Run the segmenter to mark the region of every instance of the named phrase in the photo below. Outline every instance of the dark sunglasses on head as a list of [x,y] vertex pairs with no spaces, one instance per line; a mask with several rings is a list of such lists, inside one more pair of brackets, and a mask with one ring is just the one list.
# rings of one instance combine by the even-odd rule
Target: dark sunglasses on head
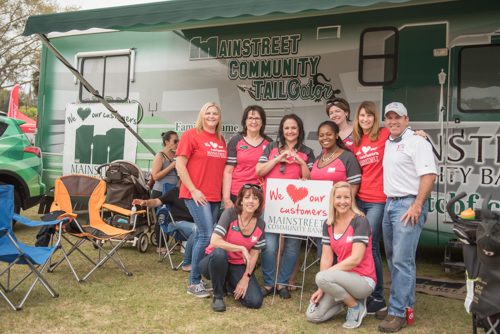
[[283,162],[282,161],[281,166],[279,170],[282,174],[285,174],[285,163]]
[[242,186],[246,189],[254,188],[255,189],[259,191],[262,191],[262,188],[260,186],[253,184],[245,184]]
[[340,99],[334,99],[332,100],[328,100],[326,103],[326,105],[336,105],[342,102]]

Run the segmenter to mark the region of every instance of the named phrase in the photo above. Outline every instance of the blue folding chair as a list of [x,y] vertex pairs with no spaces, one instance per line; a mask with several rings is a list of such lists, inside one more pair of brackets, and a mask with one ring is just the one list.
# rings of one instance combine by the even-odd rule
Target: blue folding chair
[[[0,206],[0,261],[5,262],[9,264],[7,268],[0,272],[0,278],[6,273],[7,279],[6,285],[0,283],[1,288],[0,293],[12,309],[16,311],[21,310],[26,300],[37,282],[40,281],[53,298],[60,296],[52,287],[42,275],[52,255],[59,247],[61,236],[62,226],[62,222],[67,220],[68,218],[52,221],[40,222],[31,220],[14,213],[14,187],[11,185],[2,185],[0,188],[0,201],[3,203]],[[28,226],[54,225],[59,224],[59,236],[54,246],[50,247],[36,247],[27,245],[19,242],[12,231],[11,224],[12,219]],[[31,286],[17,308],[12,303],[3,292],[8,293],[12,291],[32,274],[36,277]],[[17,283],[11,287],[10,281],[11,275],[11,268],[15,265],[27,265],[31,271],[26,275]],[[37,269],[42,266],[41,270]]]
[[[161,229],[161,236],[157,239],[159,239],[159,250],[162,246],[162,241],[166,246],[166,250],[165,254],[159,253],[158,261],[161,262],[168,256],[171,266],[172,270],[177,270],[182,265],[182,261],[175,267],[173,263],[171,253],[176,246],[180,246],[184,249],[183,241],[187,241],[190,236],[185,234],[177,225],[171,213],[171,207],[169,203],[160,206],[157,210],[157,215],[159,223]],[[174,185],[165,183],[163,186],[163,194],[174,187]],[[167,242],[167,235],[171,237],[170,242]],[[164,219],[159,219],[160,215],[163,215]]]

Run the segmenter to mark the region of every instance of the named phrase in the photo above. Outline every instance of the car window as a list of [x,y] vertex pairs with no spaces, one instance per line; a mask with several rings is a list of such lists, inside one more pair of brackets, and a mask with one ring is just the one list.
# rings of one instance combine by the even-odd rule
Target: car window
[[2,137],[8,127],[8,124],[5,123],[0,121],[0,137]]

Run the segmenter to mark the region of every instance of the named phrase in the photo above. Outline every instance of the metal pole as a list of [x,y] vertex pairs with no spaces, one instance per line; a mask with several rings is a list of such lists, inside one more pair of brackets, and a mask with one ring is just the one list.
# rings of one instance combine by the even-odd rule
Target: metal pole
[[100,95],[98,91],[93,88],[90,84],[64,57],[58,50],[54,47],[46,36],[42,34],[36,34],[45,46],[67,67],[81,82],[87,89],[93,95],[113,114],[120,123],[137,138],[139,142],[145,146],[154,156],[156,153],[135,131],[131,128],[117,111]]

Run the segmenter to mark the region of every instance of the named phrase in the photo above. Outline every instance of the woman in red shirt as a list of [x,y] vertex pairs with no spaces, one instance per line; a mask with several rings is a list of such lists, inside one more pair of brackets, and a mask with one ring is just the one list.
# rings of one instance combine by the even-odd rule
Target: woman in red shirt
[[[345,182],[338,182],[333,187],[330,194],[329,215],[323,226],[323,236],[322,240],[323,250],[320,266],[320,271],[316,276],[316,283],[319,288],[312,296],[306,315],[309,322],[323,322],[344,310],[344,305],[348,307],[346,321],[343,325],[344,328],[356,328],[360,326],[363,318],[366,314],[366,299],[372,292],[376,283],[376,277],[371,245],[372,241],[370,224],[356,206],[351,185]],[[333,265],[334,253],[339,261]]]
[[256,105],[252,105],[247,107],[244,111],[241,122],[243,129],[240,133],[232,137],[228,144],[228,157],[224,171],[223,182],[223,200],[225,209],[232,207],[236,199],[238,192],[242,185],[248,183],[261,185],[263,178],[256,175],[255,167],[264,150],[272,140],[264,134],[266,123],[266,114],[262,107]]
[[220,208],[223,172],[227,157],[226,143],[221,134],[222,128],[221,110],[215,102],[209,102],[202,107],[194,128],[188,130],[183,133],[176,152],[177,160],[176,167],[182,183],[180,190],[179,198],[183,198],[195,222],[197,233],[193,248],[192,263],[188,289],[188,293],[200,298],[205,298],[210,296],[206,290],[212,287],[202,281],[199,267],[199,263],[203,256],[205,248],[208,246]]
[[[310,169],[314,161],[313,150],[303,144],[305,134],[302,120],[295,114],[284,115],[279,127],[278,141],[270,143],[264,151],[256,167],[256,172],[258,176],[265,176],[267,181],[268,178],[289,179],[310,179]],[[279,234],[266,232],[266,248],[261,252],[263,279],[264,277],[264,286],[261,290],[264,297],[274,292],[276,264],[276,253],[279,247]],[[278,292],[281,298],[290,299],[291,295],[283,285],[287,285],[292,274],[299,255],[300,245],[300,239],[294,238],[285,238],[283,259],[281,264],[281,268],[278,279]]]
[[347,123],[350,121],[350,110],[349,103],[345,99],[341,98],[335,98],[326,102],[326,113],[330,120],[337,124],[340,130],[339,134],[344,143],[349,150],[352,150],[353,144],[353,126]]

